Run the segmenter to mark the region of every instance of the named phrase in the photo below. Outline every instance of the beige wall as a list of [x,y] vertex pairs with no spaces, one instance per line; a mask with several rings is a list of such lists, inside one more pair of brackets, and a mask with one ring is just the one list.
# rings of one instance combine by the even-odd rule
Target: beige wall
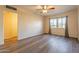
[[0,45],[3,44],[4,44],[4,40],[2,39],[4,39],[3,34],[3,10],[2,12],[3,8],[4,7],[0,6]]
[[37,15],[32,12],[28,10],[23,10],[23,11],[19,9],[18,12],[19,25],[18,29],[19,27],[19,33],[18,31],[19,39],[27,38],[33,36],[38,35],[43,33],[43,20],[42,16]]
[[78,8],[78,41],[79,39],[79,6]]
[[47,16],[45,16],[43,17],[44,27],[43,26],[44,33],[48,33],[49,31],[49,17]]
[[[47,16],[48,20],[46,18],[45,21],[45,25],[47,25],[47,27],[45,26],[44,30],[45,28],[45,33],[49,31],[48,27],[49,29],[48,24],[48,23],[49,18],[58,17],[64,16],[68,16],[68,26],[69,30],[68,28],[69,32],[69,36],[72,37],[73,37],[77,38],[78,34],[78,28],[77,15],[77,9],[73,9],[75,10],[72,10],[62,14],[54,15],[48,17]],[[55,29],[57,30],[53,29],[52,28],[52,32],[58,35],[64,35],[64,33],[63,29]]]

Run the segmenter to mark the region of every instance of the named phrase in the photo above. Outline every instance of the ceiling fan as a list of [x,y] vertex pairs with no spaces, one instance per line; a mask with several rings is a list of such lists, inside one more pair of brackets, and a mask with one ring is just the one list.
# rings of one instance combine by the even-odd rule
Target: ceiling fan
[[42,14],[43,13],[47,13],[49,10],[53,10],[56,9],[52,6],[44,5],[40,5],[42,6],[39,6],[37,10],[40,10]]

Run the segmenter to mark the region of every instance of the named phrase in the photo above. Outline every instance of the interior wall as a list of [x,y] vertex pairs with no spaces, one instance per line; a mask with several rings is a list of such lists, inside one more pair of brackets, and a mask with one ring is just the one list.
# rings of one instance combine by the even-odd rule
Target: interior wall
[[79,6],[78,8],[78,41],[79,39]]
[[4,40],[3,29],[3,6],[0,6],[0,45],[3,44],[4,44]]
[[4,39],[8,39],[14,37],[18,36],[17,35],[17,14],[12,12],[6,11],[4,13]]
[[[52,15],[48,17],[47,18],[45,22],[45,25],[50,25],[48,24],[49,18],[59,17],[64,16],[68,16],[68,27],[69,35],[70,37],[74,37],[77,38],[78,36],[78,27],[77,14],[77,9],[76,9],[69,11],[62,14]],[[52,29],[52,32],[58,35],[64,35],[64,33],[63,29],[56,29],[58,30]],[[50,30],[48,28],[50,27],[48,26],[43,29],[45,29],[45,33],[46,33]],[[48,20],[47,21],[47,19],[48,19]]]
[[44,25],[43,30],[44,28],[44,33],[49,33],[49,17],[48,16],[44,16],[43,19]]
[[43,20],[42,16],[36,15],[38,14],[35,14],[31,11],[27,10],[23,10],[23,11],[19,9],[18,12],[19,26],[19,30],[18,34],[19,36],[19,40],[22,39],[30,37],[37,35],[39,35],[43,33]]

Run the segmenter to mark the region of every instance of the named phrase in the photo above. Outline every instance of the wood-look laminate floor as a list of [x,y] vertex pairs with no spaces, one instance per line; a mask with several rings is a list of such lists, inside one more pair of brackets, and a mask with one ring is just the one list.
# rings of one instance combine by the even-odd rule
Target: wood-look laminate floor
[[[7,46],[4,45],[0,47],[0,52],[3,53],[79,53],[79,44],[78,40],[70,38],[60,37],[61,36],[47,35],[39,35],[41,36],[36,36],[34,37],[21,40],[20,40],[16,42],[10,43],[9,46],[5,47]],[[14,39],[16,39],[15,37]]]

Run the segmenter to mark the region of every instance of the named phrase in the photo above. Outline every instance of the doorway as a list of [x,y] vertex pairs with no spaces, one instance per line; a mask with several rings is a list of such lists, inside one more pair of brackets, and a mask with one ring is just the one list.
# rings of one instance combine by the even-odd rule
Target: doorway
[[4,14],[4,46],[7,47],[11,47],[15,46],[16,43],[17,45],[18,36],[17,27],[18,21],[17,17],[17,13],[9,11],[5,11]]

